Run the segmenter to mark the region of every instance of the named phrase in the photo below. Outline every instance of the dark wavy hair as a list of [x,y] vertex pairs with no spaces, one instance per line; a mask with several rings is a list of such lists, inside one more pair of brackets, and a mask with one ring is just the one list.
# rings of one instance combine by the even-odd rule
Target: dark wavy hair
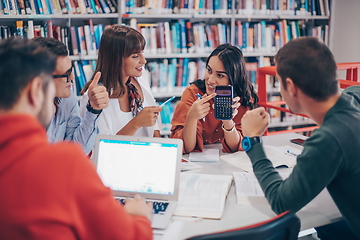
[[[252,84],[248,78],[246,72],[245,64],[245,60],[241,50],[237,47],[227,43],[219,46],[211,53],[206,62],[206,66],[207,66],[211,57],[216,56],[221,60],[224,66],[226,72],[228,76],[230,85],[232,85],[234,90],[234,95],[240,97],[241,105],[245,107],[250,107],[250,109],[256,108],[258,105],[258,97],[256,93]],[[205,85],[204,80],[198,80],[193,83],[202,90],[205,91]]]
[[[105,29],[105,30],[101,38],[96,68],[96,69],[92,77],[92,80],[99,70],[101,73],[101,77],[99,81],[103,83],[109,93],[110,98],[116,98],[124,94],[125,90],[122,84],[122,72],[123,60],[134,53],[143,51],[145,47],[146,42],[142,34],[136,30],[130,27],[122,25],[115,24]],[[81,92],[81,96],[85,93],[92,81],[90,80],[84,87]]]

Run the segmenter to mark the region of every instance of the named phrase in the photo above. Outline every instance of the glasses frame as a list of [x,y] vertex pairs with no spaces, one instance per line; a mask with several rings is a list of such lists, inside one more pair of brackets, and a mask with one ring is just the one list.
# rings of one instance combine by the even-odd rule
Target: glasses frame
[[73,70],[73,68],[71,68],[71,72],[70,70],[67,74],[59,75],[52,75],[53,78],[65,78],[66,76],[66,83],[72,82],[72,80],[70,80],[70,77]]

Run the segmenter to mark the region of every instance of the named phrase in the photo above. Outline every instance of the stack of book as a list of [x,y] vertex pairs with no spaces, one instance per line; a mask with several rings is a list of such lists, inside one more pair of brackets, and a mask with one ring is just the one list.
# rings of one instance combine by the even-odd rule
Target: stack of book
[[23,21],[16,21],[15,25],[5,26],[0,26],[0,39],[7,38],[14,36],[19,36],[27,38],[31,38],[39,36],[44,37],[49,37],[57,39],[62,42],[68,47],[70,55],[80,56],[81,57],[86,56],[90,56],[94,59],[96,59],[97,52],[100,42],[101,37],[104,30],[108,25],[100,24],[94,26],[91,19],[87,20],[84,20],[84,25],[80,26],[55,26],[51,20],[47,21],[42,25],[34,25],[33,20]]
[[228,23],[207,24],[203,22],[194,23],[188,20],[181,19],[172,21],[153,23],[141,23],[137,24],[135,19],[131,19],[131,26],[141,32],[145,38],[147,43],[147,47],[144,53],[151,54],[192,53],[209,53],[220,44],[230,42],[230,24]]
[[25,15],[62,14],[93,14],[112,13],[116,13],[118,8],[117,1],[113,0],[2,0],[0,3],[0,15]]
[[235,14],[250,16],[255,15],[266,15],[270,16],[285,15],[293,15],[308,16],[313,15],[330,16],[330,0],[303,0],[299,1],[293,0],[223,0],[224,1],[216,0],[125,0],[125,12],[128,14],[147,14],[151,15],[162,14],[194,14],[198,15],[209,14],[229,14],[233,13],[232,8],[233,1],[235,6],[234,11]]
[[329,25],[313,26],[306,24],[305,20],[287,21],[289,20],[281,20],[279,21],[274,21],[246,22],[236,21],[235,28],[235,45],[239,46],[245,53],[274,53],[285,44],[292,39],[304,36],[312,36],[318,38],[325,43],[328,44],[329,34]]

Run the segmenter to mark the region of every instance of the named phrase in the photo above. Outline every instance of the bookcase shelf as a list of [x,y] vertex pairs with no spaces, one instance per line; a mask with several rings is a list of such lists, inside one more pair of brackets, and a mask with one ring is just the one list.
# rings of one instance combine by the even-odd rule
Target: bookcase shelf
[[116,19],[120,16],[116,13],[111,13],[107,14],[46,14],[26,15],[0,15],[0,20],[6,20],[10,19],[17,20],[33,20],[38,19],[42,20],[61,19],[87,19],[108,18],[112,18]]
[[[160,54],[153,54],[149,53],[145,54],[146,59],[151,60],[155,59],[176,58],[206,58],[209,56],[210,52],[206,53],[180,53]],[[266,57],[264,56],[271,57],[273,56],[277,53],[273,52],[271,53],[261,52],[254,52],[252,53],[244,52],[244,57]],[[96,60],[98,56],[94,55],[73,55],[69,56],[71,60]]]
[[159,19],[191,19],[193,15],[189,14],[123,14],[122,17],[124,19],[133,19],[131,18],[138,19],[154,20]]
[[295,126],[312,125],[316,125],[316,123],[310,119],[303,119],[305,120],[293,121],[286,121],[270,122],[269,126],[267,127],[269,128],[284,127]]
[[269,20],[269,21],[286,19],[287,20],[329,20],[329,17],[327,16],[300,15],[255,15],[249,15],[239,14],[235,14],[234,17],[236,19],[242,19],[248,21],[265,20]]
[[158,99],[162,98],[166,98],[170,96],[169,95],[177,97],[181,97],[183,89],[179,90],[173,90],[170,95],[168,92],[154,92],[153,94],[154,98]]

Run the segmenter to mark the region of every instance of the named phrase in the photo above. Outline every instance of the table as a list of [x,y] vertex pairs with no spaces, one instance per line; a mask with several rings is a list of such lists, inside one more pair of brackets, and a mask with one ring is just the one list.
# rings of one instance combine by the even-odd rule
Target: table
[[[225,206],[224,212],[222,218],[218,220],[203,219],[199,221],[184,221],[183,227],[179,236],[174,236],[174,239],[185,239],[192,236],[231,229],[234,228],[241,227],[269,219],[277,215],[271,210],[271,209],[265,198],[258,197],[254,198],[251,206],[247,206],[237,205],[234,184],[230,189],[230,191]],[[341,219],[341,215],[326,189],[313,200],[298,212],[297,215],[301,221],[301,230],[304,230],[323,225],[340,220]],[[202,169],[191,172],[224,175],[232,175],[233,172],[240,172],[241,170],[224,161],[220,160],[220,163],[198,163],[204,167]],[[300,149],[303,147],[293,144],[291,144],[289,140],[293,138],[305,138],[304,136],[293,133],[288,133],[284,134],[274,135],[263,137],[264,144],[275,146],[280,146],[289,145]]]

